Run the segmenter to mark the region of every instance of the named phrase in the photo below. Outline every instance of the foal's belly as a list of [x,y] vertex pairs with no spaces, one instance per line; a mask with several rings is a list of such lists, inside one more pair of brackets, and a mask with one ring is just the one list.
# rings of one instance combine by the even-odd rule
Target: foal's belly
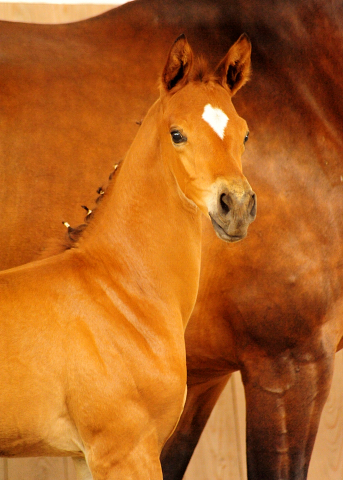
[[25,397],[25,404],[18,399],[14,399],[15,406],[15,410],[2,401],[1,403],[0,426],[0,456],[9,457],[38,456],[77,456],[82,455],[83,445],[75,426],[62,409],[58,411],[52,409],[48,411],[49,407],[49,403],[42,405],[39,399],[33,397],[29,403]]

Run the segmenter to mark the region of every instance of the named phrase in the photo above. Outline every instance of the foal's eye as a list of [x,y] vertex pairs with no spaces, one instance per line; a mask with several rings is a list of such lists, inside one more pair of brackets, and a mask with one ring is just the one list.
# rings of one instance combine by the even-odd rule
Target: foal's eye
[[187,139],[181,132],[177,130],[172,130],[171,133],[172,140],[174,144],[179,144],[183,143],[187,141]]
[[245,137],[244,140],[244,145],[245,145],[249,138],[249,132],[247,132]]

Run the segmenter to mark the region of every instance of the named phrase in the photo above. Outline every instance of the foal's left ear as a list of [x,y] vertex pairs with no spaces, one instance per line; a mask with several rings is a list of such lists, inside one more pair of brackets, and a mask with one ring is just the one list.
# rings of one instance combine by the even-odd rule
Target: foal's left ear
[[216,70],[222,85],[229,88],[232,96],[249,80],[251,69],[251,43],[249,38],[244,32],[240,37],[235,44],[231,47],[226,55],[219,64]]
[[191,70],[193,62],[193,52],[184,34],[181,34],[176,40],[170,50],[167,61],[162,74],[162,87],[166,92],[175,91],[185,85],[188,81],[189,74]]

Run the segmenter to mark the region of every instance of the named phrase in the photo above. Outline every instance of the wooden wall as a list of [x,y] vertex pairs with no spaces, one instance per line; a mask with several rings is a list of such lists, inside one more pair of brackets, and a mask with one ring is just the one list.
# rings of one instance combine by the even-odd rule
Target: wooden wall
[[[220,398],[213,412],[186,473],[185,480],[246,480],[245,449],[245,405],[243,388],[239,373],[235,373]],[[343,352],[336,354],[336,364],[333,385],[329,399],[324,410],[310,468],[309,480],[343,480]],[[83,19],[103,12],[113,7],[106,5],[56,5],[0,3],[0,19],[25,22],[46,23],[63,23]],[[25,458],[21,459],[0,459],[0,480],[75,480],[75,471],[70,459],[38,458],[40,459]]]
[[42,23],[65,23],[85,19],[107,11],[115,6],[115,0],[114,0],[112,5],[95,4],[91,5],[75,4],[76,5],[44,4],[8,3],[0,3],[0,20],[6,20],[19,22]]

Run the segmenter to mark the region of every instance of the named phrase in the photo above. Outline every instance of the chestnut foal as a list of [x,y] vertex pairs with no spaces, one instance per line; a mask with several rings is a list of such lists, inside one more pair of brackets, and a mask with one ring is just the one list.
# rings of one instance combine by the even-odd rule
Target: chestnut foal
[[212,75],[194,64],[192,51],[184,36],[179,37],[172,47],[162,75],[160,98],[150,109],[129,151],[94,218],[75,247],[59,255],[4,272],[0,275],[0,405],[0,452],[2,456],[73,456],[79,479],[162,479],[159,453],[178,422],[186,397],[186,375],[184,330],[195,303],[198,288],[201,252],[201,212],[210,217],[217,235],[225,241],[236,241],[244,237],[256,213],[256,198],[241,170],[241,157],[247,132],[246,122],[238,116],[230,98],[246,81],[249,75],[251,46],[246,36],[242,34]]

